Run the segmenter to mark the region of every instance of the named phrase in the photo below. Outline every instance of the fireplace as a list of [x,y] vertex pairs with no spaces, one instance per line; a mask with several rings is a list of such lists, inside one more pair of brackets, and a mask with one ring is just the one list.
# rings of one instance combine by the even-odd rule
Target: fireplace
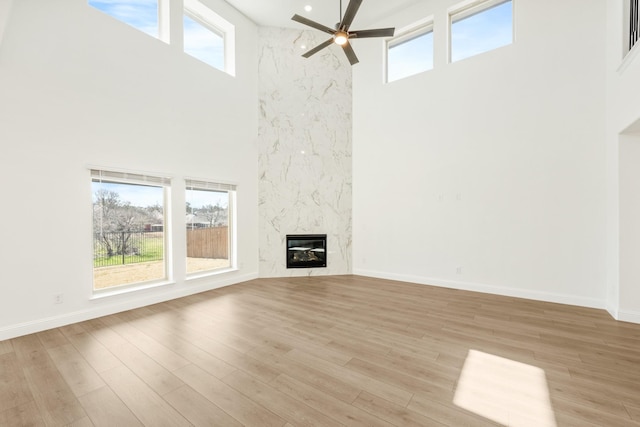
[[286,235],[286,250],[287,248],[286,258],[287,268],[304,268],[327,267],[326,242],[326,234],[317,234],[313,235]]

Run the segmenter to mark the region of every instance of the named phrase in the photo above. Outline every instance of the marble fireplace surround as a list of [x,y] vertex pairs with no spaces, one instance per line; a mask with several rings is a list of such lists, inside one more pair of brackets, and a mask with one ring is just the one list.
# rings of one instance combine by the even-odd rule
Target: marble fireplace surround
[[[278,277],[308,275],[351,274],[352,208],[352,92],[351,67],[339,46],[331,46],[308,59],[302,58],[301,53],[327,39],[322,33],[262,26],[259,30],[259,161],[259,267],[261,277]],[[327,268],[286,269],[286,234],[327,234]]]

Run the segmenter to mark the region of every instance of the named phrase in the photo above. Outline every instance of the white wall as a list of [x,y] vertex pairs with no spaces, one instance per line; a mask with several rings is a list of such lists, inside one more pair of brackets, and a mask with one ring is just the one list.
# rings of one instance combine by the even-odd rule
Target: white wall
[[[0,179],[3,183],[3,205],[0,215],[0,290],[0,339],[258,277],[256,157],[257,102],[256,27],[221,0],[207,2],[237,27],[237,77],[232,77],[183,54],[177,46],[168,46],[88,6],[86,0],[22,0],[13,4],[0,50]],[[90,301],[92,282],[91,253],[91,192],[88,166],[168,174],[174,178],[173,227],[184,230],[184,193],[180,188],[186,176],[235,182],[238,186],[238,271],[187,283],[184,272],[184,235],[176,231],[174,285]],[[53,305],[53,294],[64,294],[64,304]]]
[[[351,81],[351,68],[339,46],[332,45],[308,59],[301,57],[303,44],[308,50],[326,40],[328,36],[318,31],[302,31],[269,27],[259,29],[259,97],[260,107],[259,130],[259,162],[260,276],[265,277],[340,274],[351,274],[352,167],[351,155],[352,102]],[[286,234],[327,234],[327,267],[310,269],[286,269]]]
[[626,30],[628,26],[624,8],[627,2],[621,0],[607,3],[607,124],[606,128],[607,180],[607,229],[609,237],[607,243],[607,308],[618,319],[640,323],[640,271],[637,266],[640,255],[640,247],[638,243],[640,224],[640,200],[637,183],[640,178],[637,171],[640,158],[640,97],[640,45],[636,45],[630,54],[624,57],[627,40]]
[[366,40],[353,42],[362,62],[354,70],[354,273],[588,306],[605,307],[606,292],[605,113],[605,2],[537,0],[515,0],[515,44],[452,64],[446,64],[446,9],[458,1],[439,0],[420,4],[388,18],[378,25],[402,27],[432,14],[435,19],[435,69],[391,84],[382,84],[382,43]]
[[0,46],[1,48],[4,33],[13,2],[13,0],[0,0]]
[[640,133],[620,136],[619,154],[620,234],[620,282],[619,291],[620,299],[618,316],[623,320],[633,321],[640,323],[640,275],[640,167]]

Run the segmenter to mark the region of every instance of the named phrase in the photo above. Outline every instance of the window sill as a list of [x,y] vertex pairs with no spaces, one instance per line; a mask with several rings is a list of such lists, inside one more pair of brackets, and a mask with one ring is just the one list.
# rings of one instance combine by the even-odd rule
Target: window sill
[[88,299],[94,300],[126,294],[139,291],[162,287],[175,284],[175,282],[171,281],[160,281],[158,282],[151,282],[140,284],[128,285],[112,289],[93,291],[92,296]]
[[225,268],[224,269],[214,270],[205,271],[191,274],[186,277],[186,281],[188,282],[210,277],[224,274],[239,271],[238,268],[233,267]]

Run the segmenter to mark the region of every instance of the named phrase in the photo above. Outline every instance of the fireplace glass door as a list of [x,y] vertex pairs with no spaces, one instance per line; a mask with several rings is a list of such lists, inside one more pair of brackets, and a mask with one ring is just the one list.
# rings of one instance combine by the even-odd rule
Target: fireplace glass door
[[326,235],[287,235],[287,268],[303,268],[326,267],[327,263],[326,248]]

